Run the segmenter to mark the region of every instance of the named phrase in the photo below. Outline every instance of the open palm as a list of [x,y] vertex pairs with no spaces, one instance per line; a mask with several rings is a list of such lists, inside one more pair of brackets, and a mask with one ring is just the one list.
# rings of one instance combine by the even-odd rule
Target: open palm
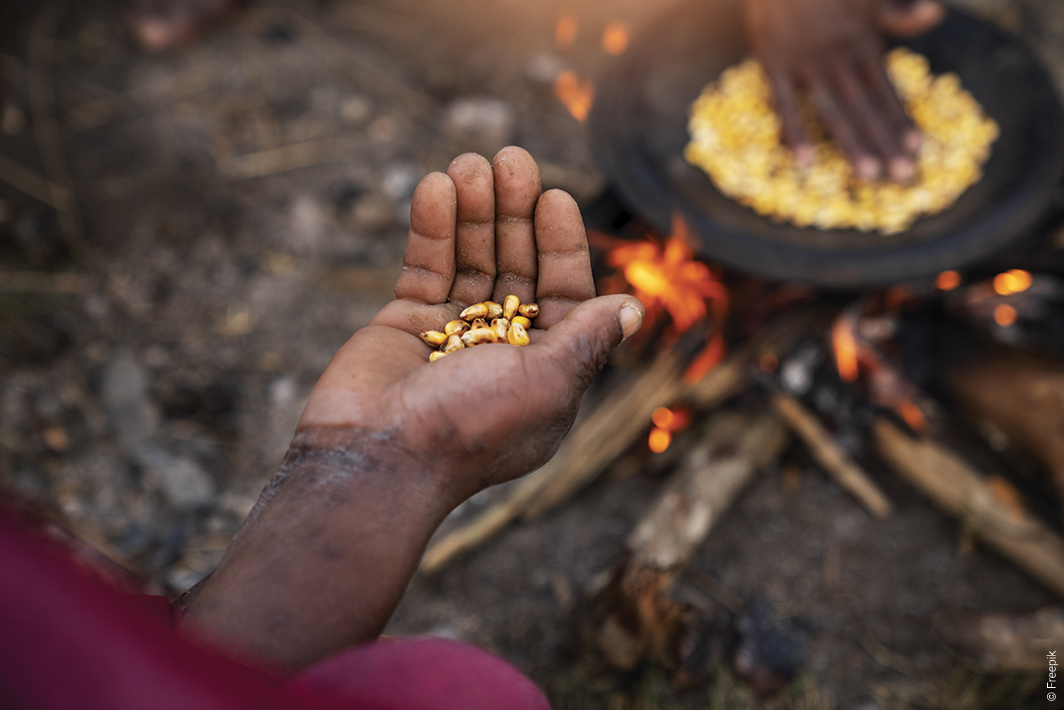
[[[434,173],[423,179],[413,197],[409,238],[393,301],[341,348],[317,384],[300,421],[297,441],[326,437],[330,446],[342,445],[345,434],[371,432],[379,440],[421,458],[432,469],[458,476],[461,496],[527,472],[549,459],[574,419],[582,393],[613,347],[638,326],[643,307],[627,296],[596,298],[585,233],[577,205],[569,195],[556,189],[542,194],[537,166],[527,151],[510,147],[497,154],[492,165],[480,155],[468,154],[455,159],[446,174]],[[468,305],[489,299],[501,302],[510,293],[541,306],[528,348],[494,343],[460,351],[436,362],[428,362],[429,349],[417,334],[442,327]]]

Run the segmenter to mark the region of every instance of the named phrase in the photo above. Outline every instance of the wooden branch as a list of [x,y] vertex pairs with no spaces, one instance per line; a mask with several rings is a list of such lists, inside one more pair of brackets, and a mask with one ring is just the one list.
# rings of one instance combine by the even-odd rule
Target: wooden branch
[[41,272],[0,272],[0,293],[27,293],[57,295],[83,295],[91,291],[94,286],[94,280],[90,275],[66,272],[53,273]]
[[599,626],[598,645],[608,660],[620,668],[632,668],[644,657],[674,659],[679,650],[674,646],[682,635],[685,616],[682,609],[668,597],[668,591],[715,525],[753,479],[758,470],[778,457],[787,444],[787,433],[780,421],[771,413],[741,415],[728,412],[715,416],[706,428],[702,443],[690,452],[681,468],[669,480],[664,490],[628,538],[626,560],[616,573],[601,608],[604,619]]
[[1064,597],[1064,540],[1040,521],[1004,503],[995,496],[982,475],[973,470],[960,456],[941,444],[929,439],[916,439],[903,432],[891,421],[882,418],[874,424],[874,436],[879,452],[897,471],[948,513],[960,519],[972,533],[1058,595]]
[[806,446],[815,460],[841,487],[852,495],[877,518],[888,518],[892,512],[892,506],[888,498],[868,476],[866,472],[843,451],[818,419],[795,398],[780,391],[774,396],[772,402],[775,410]]
[[1064,421],[1064,368],[1059,364],[1016,352],[1001,352],[989,356],[950,373],[946,381],[951,393],[957,398],[962,412],[977,425],[988,424],[1006,435],[1013,445],[1028,452],[1043,463],[1049,471],[1060,497],[1064,503]]
[[287,145],[218,161],[219,171],[227,177],[236,180],[257,178],[291,170],[313,166],[322,162],[334,161],[339,159],[333,149],[333,141],[325,139]]
[[786,433],[777,418],[768,413],[747,416],[726,412],[713,417],[705,430],[703,442],[687,456],[681,469],[671,477],[656,502],[636,527],[626,543],[632,556],[630,565],[655,569],[664,574],[673,574],[686,566],[694,552],[723,514],[752,479],[755,472],[778,457],[787,441]]
[[[0,179],[29,196],[53,208],[57,209],[70,198],[65,189],[39,174],[4,155],[0,154]],[[59,204],[55,202],[57,195],[60,199]]]
[[67,0],[53,0],[43,3],[31,27],[28,49],[29,60],[27,91],[34,132],[49,183],[50,203],[57,211],[61,227],[69,249],[74,255],[81,255],[85,249],[82,220],[71,176],[62,144],[62,139],[56,115],[52,68],[55,50],[55,35],[67,5]]

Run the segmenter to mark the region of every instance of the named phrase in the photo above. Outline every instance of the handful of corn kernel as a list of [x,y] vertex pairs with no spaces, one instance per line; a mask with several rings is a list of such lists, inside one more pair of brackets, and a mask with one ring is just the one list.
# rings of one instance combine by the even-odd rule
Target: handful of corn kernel
[[420,334],[421,339],[428,345],[440,348],[429,355],[430,363],[462,349],[488,343],[506,343],[522,348],[530,343],[528,332],[531,328],[533,319],[539,314],[539,306],[534,303],[522,304],[516,294],[505,297],[503,305],[491,300],[471,305],[461,312],[458,319],[448,322],[443,331],[430,330]]
[[762,215],[799,226],[826,229],[850,228],[887,234],[905,231],[919,216],[937,213],[951,206],[966,189],[978,181],[1000,129],[952,72],[933,77],[926,57],[900,47],[887,54],[886,70],[907,112],[925,139],[916,158],[916,177],[909,185],[883,179],[875,181],[858,179],[843,153],[827,137],[807,104],[803,111],[803,123],[814,146],[815,158],[811,166],[801,167],[780,141],[780,121],[773,108],[772,90],[760,65],[752,58],[725,70],[692,104],[688,127],[691,138],[684,151],[687,161],[703,169],[721,192]]

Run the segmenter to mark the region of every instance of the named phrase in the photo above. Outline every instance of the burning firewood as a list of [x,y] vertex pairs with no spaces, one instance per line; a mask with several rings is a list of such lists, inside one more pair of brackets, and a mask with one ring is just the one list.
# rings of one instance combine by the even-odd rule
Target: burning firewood
[[813,457],[838,484],[852,495],[875,516],[882,519],[891,516],[892,506],[888,498],[868,476],[841,448],[816,417],[796,399],[784,393],[777,393],[773,399],[773,405],[777,413],[808,448]]
[[683,463],[629,537],[625,562],[617,570],[600,607],[604,618],[598,627],[596,643],[609,662],[621,668],[632,668],[643,658],[654,658],[672,666],[678,663],[687,615],[684,607],[671,599],[667,593],[707,535],[761,467],[776,459],[787,444],[787,432],[776,417],[768,413],[740,414],[727,412],[714,416],[705,428],[702,443],[688,453]]
[[887,419],[881,417],[874,426],[874,439],[880,454],[905,478],[947,512],[961,520],[966,529],[1060,596],[1064,597],[1064,540],[1045,525],[1021,510],[1004,502],[996,495],[984,476],[975,471],[957,454],[945,446],[929,438],[913,438]]
[[1063,502],[1064,498],[1064,371],[1059,364],[1016,353],[992,355],[951,374],[946,382],[968,416],[978,424],[987,424],[1001,432],[1014,444],[1039,459],[1049,471]]
[[429,547],[421,563],[420,571],[429,573],[439,570],[456,556],[478,546],[518,518],[533,519],[563,502],[590,483],[645,432],[655,409],[682,400],[701,410],[713,409],[748,387],[762,358],[769,355],[779,360],[814,326],[821,314],[816,309],[784,316],[765,327],[758,336],[740,348],[697,382],[688,383],[683,378],[685,361],[677,345],[660,355],[645,369],[606,395],[585,419],[579,420],[551,461],[525,479],[508,498],[490,507],[468,524],[450,533]]

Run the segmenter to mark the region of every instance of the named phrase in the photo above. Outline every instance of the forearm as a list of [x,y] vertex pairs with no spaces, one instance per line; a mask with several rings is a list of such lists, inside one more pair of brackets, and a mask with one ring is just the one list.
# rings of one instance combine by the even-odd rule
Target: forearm
[[376,639],[398,603],[434,530],[457,502],[444,492],[438,472],[379,437],[343,430],[317,430],[298,434],[282,465],[210,577],[195,589],[179,619],[179,631],[221,648],[256,665],[283,671],[299,669],[349,645]]

